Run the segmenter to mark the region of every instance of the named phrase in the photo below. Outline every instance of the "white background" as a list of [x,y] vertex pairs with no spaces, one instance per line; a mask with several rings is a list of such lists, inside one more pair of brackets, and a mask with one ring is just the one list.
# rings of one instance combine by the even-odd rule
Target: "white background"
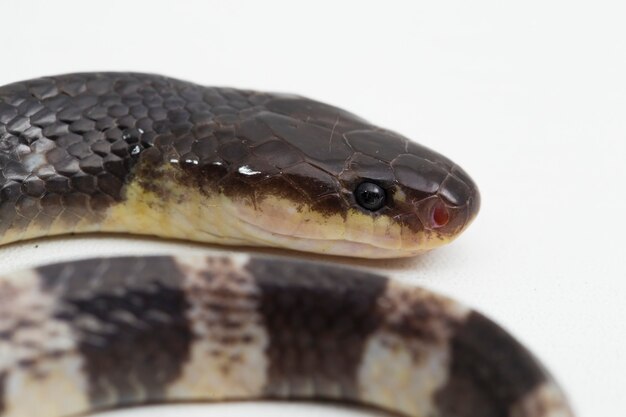
[[[625,416],[626,360],[625,258],[626,204],[626,8],[622,2],[541,1],[375,2],[356,1],[274,2],[268,0],[244,2],[72,1],[4,1],[0,1],[2,21],[0,44],[0,84],[50,74],[91,70],[132,70],[162,73],[208,85],[221,85],[298,93],[343,107],[381,125],[400,132],[451,157],[469,171],[481,187],[484,208],[470,230],[452,245],[410,261],[370,263],[413,282],[440,290],[484,311],[514,333],[544,361],[570,395],[579,416]],[[89,255],[208,250],[203,246],[153,240],[91,237],[35,242],[0,248],[0,272],[49,261]],[[348,416],[353,411],[324,407],[249,405],[194,406],[185,410],[185,416]],[[170,417],[181,414],[176,408],[119,412],[116,417]]]

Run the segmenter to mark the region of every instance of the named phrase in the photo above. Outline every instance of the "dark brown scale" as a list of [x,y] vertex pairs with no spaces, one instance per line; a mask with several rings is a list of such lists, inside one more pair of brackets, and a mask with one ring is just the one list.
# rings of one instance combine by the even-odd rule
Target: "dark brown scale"
[[354,271],[346,275],[344,270],[323,265],[280,262],[258,259],[250,262],[245,268],[254,276],[262,294],[259,308],[271,339],[266,352],[270,362],[267,385],[265,394],[271,397],[299,398],[309,396],[307,388],[312,382],[317,398],[333,398],[338,391],[344,399],[358,400],[358,370],[364,348],[370,335],[378,329],[383,319],[377,310],[376,303],[386,289],[387,279],[363,272]]
[[[207,194],[218,192],[252,201],[270,195],[288,197],[296,203],[312,205],[322,213],[344,215],[350,206],[368,213],[356,203],[353,192],[362,181],[375,181],[392,196],[401,190],[406,197],[403,201],[391,199],[385,207],[371,215],[389,215],[418,232],[429,226],[429,197],[442,198],[450,208],[450,221],[438,233],[455,235],[475,216],[480,198],[472,180],[448,159],[395,133],[381,129],[341,109],[300,97],[252,92],[227,88],[212,88],[155,75],[124,73],[86,73],[36,79],[0,87],[0,240],[7,231],[20,232],[29,226],[29,222],[15,213],[15,205],[24,194],[34,198],[56,193],[63,198],[40,202],[44,216],[36,216],[42,223],[56,221],[58,216],[68,224],[76,224],[77,216],[95,222],[102,220],[106,207],[124,200],[125,186],[136,177],[149,189],[158,189],[159,168],[168,163],[182,168],[181,184],[199,187]],[[49,206],[52,202],[64,204],[56,215]]]
[[481,410],[481,417],[506,417],[510,414],[511,405],[522,399],[547,380],[545,370],[527,350],[500,327],[489,319],[474,311],[464,324],[458,327],[452,340],[452,360],[449,383],[436,396],[436,401],[444,415],[459,417],[472,417],[476,415],[475,410]]

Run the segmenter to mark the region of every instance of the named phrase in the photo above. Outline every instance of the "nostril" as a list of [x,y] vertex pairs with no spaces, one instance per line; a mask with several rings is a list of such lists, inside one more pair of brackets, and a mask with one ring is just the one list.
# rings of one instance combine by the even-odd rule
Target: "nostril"
[[445,226],[449,222],[450,218],[450,214],[448,209],[445,204],[439,201],[432,207],[432,224],[434,228],[439,228]]

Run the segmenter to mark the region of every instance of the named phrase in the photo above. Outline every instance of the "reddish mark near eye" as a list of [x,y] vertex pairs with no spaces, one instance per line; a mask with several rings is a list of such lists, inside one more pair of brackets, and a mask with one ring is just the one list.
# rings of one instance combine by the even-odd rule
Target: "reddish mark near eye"
[[433,227],[438,228],[445,226],[449,222],[450,216],[449,212],[445,204],[439,202],[434,205],[432,212],[432,219]]

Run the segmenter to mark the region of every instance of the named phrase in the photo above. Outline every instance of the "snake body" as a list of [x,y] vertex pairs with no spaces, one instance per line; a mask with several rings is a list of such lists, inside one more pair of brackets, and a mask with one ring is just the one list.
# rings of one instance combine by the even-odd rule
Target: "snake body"
[[115,407],[154,402],[249,399],[308,399],[341,401],[378,407],[405,416],[480,417],[571,417],[562,393],[539,363],[518,342],[484,316],[427,290],[402,285],[381,276],[332,266],[242,255],[233,257],[174,257],[95,259],[42,267],[0,279],[0,416],[5,417],[58,417]]
[[[536,359],[518,342],[486,317],[445,297],[362,271],[323,264],[239,255],[210,257],[160,257],[92,259],[45,266],[0,277],[0,417],[63,417],[117,407],[154,402],[247,399],[314,399],[357,403],[412,417],[572,417],[563,393]],[[341,109],[297,96],[207,87],[156,75],[121,73],[91,73],[42,78],[0,87],[0,244],[49,235],[103,231],[146,234],[216,243],[280,247],[326,254],[381,258],[407,256],[447,243],[464,231],[478,211],[480,199],[475,184],[463,170],[447,158],[396,133],[375,126]]]

